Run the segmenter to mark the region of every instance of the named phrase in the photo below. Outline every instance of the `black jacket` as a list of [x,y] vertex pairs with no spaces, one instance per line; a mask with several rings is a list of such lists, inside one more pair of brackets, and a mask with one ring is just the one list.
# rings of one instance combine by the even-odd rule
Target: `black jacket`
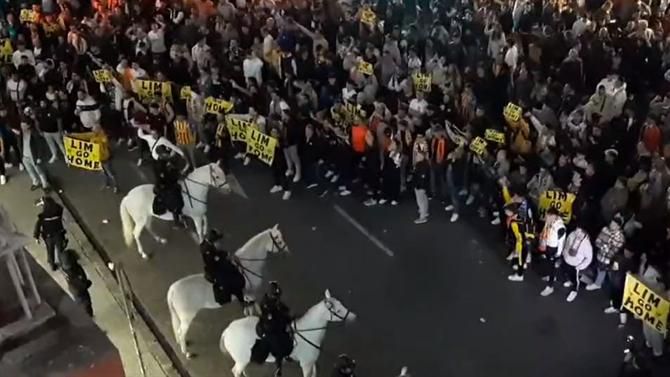
[[34,238],[44,238],[61,234],[65,232],[62,222],[63,207],[52,200],[46,200],[44,206],[43,211],[39,214],[34,230]]
[[417,163],[415,167],[414,177],[415,179],[415,189],[421,189],[428,190],[430,183],[430,169],[429,164],[427,160],[424,160]]

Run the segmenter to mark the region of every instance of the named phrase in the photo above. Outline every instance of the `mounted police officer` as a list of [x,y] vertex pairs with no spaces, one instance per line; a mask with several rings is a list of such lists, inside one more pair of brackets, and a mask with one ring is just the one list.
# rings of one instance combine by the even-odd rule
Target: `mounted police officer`
[[183,206],[182,189],[179,180],[182,175],[179,158],[174,156],[171,150],[163,145],[156,146],[157,159],[154,165],[156,178],[155,191],[157,202],[154,202],[154,212],[159,215],[168,210],[173,214],[175,226],[183,228],[184,226],[181,220],[181,215]]
[[65,276],[70,291],[74,297],[76,302],[82,305],[87,314],[92,317],[93,313],[92,305],[90,295],[88,291],[92,283],[88,278],[85,271],[78,261],[79,258],[75,251],[71,249],[67,249],[63,251],[62,255],[64,263],[63,264],[62,270]]
[[355,377],[355,371],[356,363],[352,358],[345,354],[338,355],[338,361],[332,373],[332,377]]
[[217,247],[217,243],[223,236],[217,231],[213,229],[208,232],[200,246],[200,249],[204,263],[205,279],[213,284],[214,294],[215,299],[218,304],[223,305],[231,301],[231,296],[235,296],[240,304],[244,304],[244,300],[243,291],[245,284],[244,276],[235,264],[227,251],[221,248]]
[[65,234],[65,230],[62,223],[63,207],[59,204],[50,196],[43,196],[36,204],[43,207],[42,211],[38,216],[34,229],[34,237],[39,244],[40,238],[44,241],[47,253],[47,258],[51,269],[55,271],[58,267],[57,263],[63,265],[64,263],[61,254],[65,247],[66,243]]
[[264,296],[260,304],[260,310],[261,314],[256,329],[259,339],[253,347],[251,360],[258,363],[263,363],[270,352],[275,357],[277,368],[276,375],[281,377],[282,364],[283,360],[290,355],[293,349],[293,335],[291,329],[291,323],[292,319],[289,309],[281,300],[281,289],[277,281],[272,281],[269,290]]

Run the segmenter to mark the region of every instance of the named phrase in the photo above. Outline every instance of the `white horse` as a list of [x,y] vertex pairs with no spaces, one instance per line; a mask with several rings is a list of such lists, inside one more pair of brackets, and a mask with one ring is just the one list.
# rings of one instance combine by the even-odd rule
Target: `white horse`
[[[316,377],[316,362],[320,353],[320,346],[325,336],[328,322],[341,322],[354,320],[357,316],[335,298],[330,296],[330,292],[326,290],[324,299],[308,310],[300,319],[293,321],[292,326],[294,334],[294,347],[290,356],[300,364],[304,377]],[[250,362],[252,348],[258,338],[256,331],[256,326],[259,318],[254,316],[235,320],[223,331],[220,341],[220,348],[223,353],[228,353],[235,362],[232,372],[234,377],[239,377],[244,374],[246,368]],[[275,361],[271,355],[265,362]]]
[[[213,285],[204,278],[204,273],[187,276],[178,280],[168,288],[167,299],[174,335],[182,353],[188,358],[195,356],[187,350],[186,336],[191,323],[201,309],[215,309],[223,307],[216,302],[213,292]],[[269,253],[275,253],[290,252],[279,228],[275,226],[261,232],[249,240],[234,253],[241,272],[245,278],[244,297],[247,305],[255,301],[257,293],[263,282],[263,271]]]
[[[182,211],[183,215],[193,219],[199,243],[202,242],[208,227],[206,214],[207,210],[207,196],[210,187],[220,188],[228,194],[231,190],[225,174],[217,162],[213,162],[195,169],[184,179],[180,181],[184,205]],[[152,217],[157,217],[164,220],[173,220],[173,214],[167,210],[163,215],[156,215],[153,211],[153,202],[155,197],[153,184],[143,184],[132,189],[122,200],[120,206],[120,215],[122,222],[124,239],[127,246],[131,245],[134,237],[139,253],[144,259],[148,259],[148,255],[144,251],[140,241],[142,230],[146,228],[156,241],[164,245],[168,241],[164,238],[159,236],[151,229],[150,222]]]

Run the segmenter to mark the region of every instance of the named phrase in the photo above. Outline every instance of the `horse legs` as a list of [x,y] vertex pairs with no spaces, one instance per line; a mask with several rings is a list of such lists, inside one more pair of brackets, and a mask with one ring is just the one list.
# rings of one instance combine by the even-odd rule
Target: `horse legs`
[[195,317],[195,314],[189,313],[185,313],[181,319],[177,341],[183,354],[189,359],[193,358],[196,355],[188,351],[187,347],[188,343],[186,339],[187,334],[190,327],[190,325]]
[[204,235],[205,231],[204,227],[205,223],[204,217],[199,217],[193,216],[195,217],[192,217],[195,227],[197,240],[198,243],[202,243],[204,239]]
[[145,227],[147,220],[148,219],[146,217],[142,218],[137,219],[133,230],[133,235],[135,239],[139,253],[144,260],[148,259],[149,257],[144,251],[140,241],[140,236],[144,227]]
[[153,230],[152,226],[152,222],[151,218],[148,218],[145,226],[147,230],[150,234],[155,240],[157,242],[164,245],[167,243],[167,239],[161,237]]
[[316,377],[316,363],[301,363],[301,368],[303,373],[303,377]]
[[244,372],[248,363],[246,363],[236,362],[233,368],[232,367],[232,372],[234,377],[239,377],[243,375],[247,376],[246,375],[246,373]]

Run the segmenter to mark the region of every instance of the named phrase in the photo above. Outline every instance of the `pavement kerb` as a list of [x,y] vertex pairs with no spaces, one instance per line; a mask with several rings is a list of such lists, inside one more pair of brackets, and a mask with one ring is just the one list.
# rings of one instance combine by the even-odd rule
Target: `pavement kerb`
[[[119,285],[114,273],[107,268],[109,262],[112,262],[106,251],[83,220],[77,209],[68,197],[66,192],[59,187],[56,180],[49,176],[50,183],[61,202],[66,212],[64,217],[69,238],[76,243],[77,249],[81,255],[89,260],[118,304],[123,308],[123,300]],[[166,377],[192,377],[170,345],[166,337],[162,334],[142,303],[132,292],[132,304],[130,309],[135,319],[135,325],[141,350],[143,347],[143,355],[151,355],[159,366]],[[130,377],[141,377],[139,376],[126,376]]]

